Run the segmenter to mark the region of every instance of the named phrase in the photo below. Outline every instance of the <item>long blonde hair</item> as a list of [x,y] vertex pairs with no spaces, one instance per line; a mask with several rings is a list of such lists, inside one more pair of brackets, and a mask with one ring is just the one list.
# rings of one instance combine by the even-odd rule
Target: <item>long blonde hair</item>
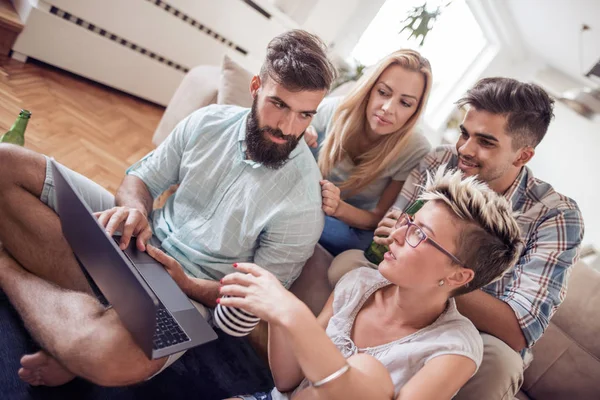
[[384,136],[374,147],[358,156],[355,161],[357,165],[353,170],[348,179],[338,187],[343,191],[347,191],[344,195],[344,199],[357,193],[374,180],[397,159],[424,109],[432,84],[432,75],[429,61],[414,50],[403,49],[390,54],[379,62],[370,73],[362,77],[357,84],[341,103],[333,114],[331,130],[324,142],[318,158],[318,165],[324,177],[328,176],[336,164],[340,162],[347,154],[345,149],[349,148],[349,143],[355,143],[357,138],[364,133],[366,122],[365,113],[372,89],[383,72],[392,65],[399,65],[407,70],[422,73],[425,81],[423,93],[414,113],[399,130],[389,135]]

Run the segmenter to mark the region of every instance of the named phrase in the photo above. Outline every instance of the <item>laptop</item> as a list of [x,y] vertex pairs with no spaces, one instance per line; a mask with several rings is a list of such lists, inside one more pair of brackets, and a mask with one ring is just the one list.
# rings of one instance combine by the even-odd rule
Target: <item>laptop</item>
[[[117,313],[125,326],[149,359],[156,359],[200,345],[216,339],[217,335],[167,272],[164,267],[145,252],[138,250],[132,239],[128,248],[123,251],[118,246],[119,237],[111,238],[97,220],[88,206],[55,161],[51,160],[57,200],[57,210],[64,235],[76,257]],[[158,239],[154,237],[151,242],[158,243]]]

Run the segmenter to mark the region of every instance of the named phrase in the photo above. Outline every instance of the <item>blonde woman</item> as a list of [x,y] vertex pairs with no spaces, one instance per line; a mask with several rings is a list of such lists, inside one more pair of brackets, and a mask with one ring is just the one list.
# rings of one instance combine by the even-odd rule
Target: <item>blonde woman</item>
[[314,119],[305,136],[307,142],[317,157],[319,166],[324,178],[321,182],[323,202],[323,209],[326,214],[325,227],[319,242],[334,255],[346,250],[356,248],[365,249],[373,239],[373,230],[397,197],[409,173],[430,150],[430,145],[423,135],[416,131],[415,126],[424,109],[432,82],[430,62],[414,50],[401,50],[391,54],[379,62],[355,87],[345,98],[329,98],[322,102]]
[[403,215],[397,220],[389,250],[378,270],[360,267],[342,277],[318,318],[299,300],[282,286],[272,274],[253,264],[237,264],[238,272],[226,276],[222,281],[221,295],[220,304],[241,308],[258,316],[269,323],[269,361],[276,388],[268,393],[258,393],[236,397],[247,400],[366,399],[372,400],[385,399],[440,400],[451,399],[477,370],[482,360],[483,342],[475,326],[457,311],[454,297],[476,290],[501,276],[515,261],[520,249],[519,229],[509,202],[472,177],[463,180],[460,171],[444,174],[441,168],[433,181],[429,181],[421,199],[428,201],[413,218]]

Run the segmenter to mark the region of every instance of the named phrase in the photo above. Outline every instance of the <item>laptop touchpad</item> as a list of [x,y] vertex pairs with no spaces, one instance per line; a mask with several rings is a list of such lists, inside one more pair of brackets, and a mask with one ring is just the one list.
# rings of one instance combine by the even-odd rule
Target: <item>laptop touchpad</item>
[[[162,265],[144,251],[137,250],[135,240],[131,240],[128,247],[124,252],[152,289],[160,300],[170,312],[175,312],[193,308],[193,306],[187,297],[181,290]],[[119,243],[120,236],[113,236],[114,241]],[[160,245],[157,242],[155,246]]]
[[136,264],[137,269],[165,306],[169,311],[174,312],[193,308],[193,306],[189,300],[162,266],[155,261],[151,263]]

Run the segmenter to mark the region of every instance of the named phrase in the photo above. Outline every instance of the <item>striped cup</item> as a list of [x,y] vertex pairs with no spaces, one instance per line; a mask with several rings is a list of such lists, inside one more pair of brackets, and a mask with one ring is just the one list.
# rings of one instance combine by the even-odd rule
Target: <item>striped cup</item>
[[241,337],[248,335],[260,321],[261,319],[243,310],[237,308],[224,306],[219,303],[215,309],[214,316],[215,324],[226,333],[232,336]]

